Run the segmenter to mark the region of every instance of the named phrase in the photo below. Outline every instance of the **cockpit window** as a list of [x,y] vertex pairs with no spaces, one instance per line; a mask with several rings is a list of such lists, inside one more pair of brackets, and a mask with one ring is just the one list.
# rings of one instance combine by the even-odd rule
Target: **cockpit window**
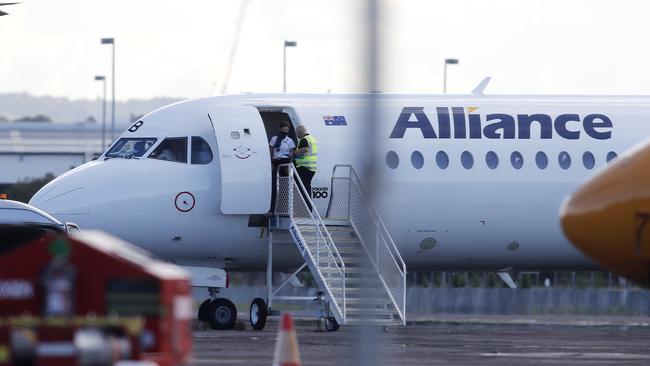
[[162,141],[158,147],[149,155],[149,158],[183,163],[187,163],[187,137],[181,137],[179,138],[168,138]]
[[134,158],[132,157],[140,158],[154,145],[157,139],[155,138],[120,138],[106,154],[105,156],[111,158]]
[[213,155],[210,147],[206,141],[202,138],[197,136],[192,136],[191,155],[191,164],[207,164],[211,162],[213,158]]

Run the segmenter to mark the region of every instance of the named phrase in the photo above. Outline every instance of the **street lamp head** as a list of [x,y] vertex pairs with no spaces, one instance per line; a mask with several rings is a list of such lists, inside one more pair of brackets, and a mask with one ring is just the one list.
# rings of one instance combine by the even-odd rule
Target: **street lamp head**
[[454,59],[448,58],[449,59],[445,59],[445,63],[448,64],[459,64],[459,60],[458,59]]
[[105,80],[105,76],[102,76],[98,75],[94,77],[94,80],[97,81],[103,81]]
[[297,42],[295,41],[289,41],[285,40],[284,45],[286,47],[295,47],[297,46]]
[[114,44],[114,38],[101,38],[101,44]]

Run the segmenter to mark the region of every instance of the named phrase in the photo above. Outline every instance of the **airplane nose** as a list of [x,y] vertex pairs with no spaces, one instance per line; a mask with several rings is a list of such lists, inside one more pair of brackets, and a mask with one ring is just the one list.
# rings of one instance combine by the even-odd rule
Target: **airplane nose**
[[650,144],[631,154],[620,158],[580,187],[564,204],[560,214],[563,229],[567,237],[579,249],[598,263],[613,272],[631,279],[644,286],[649,285],[650,255],[650,168]]

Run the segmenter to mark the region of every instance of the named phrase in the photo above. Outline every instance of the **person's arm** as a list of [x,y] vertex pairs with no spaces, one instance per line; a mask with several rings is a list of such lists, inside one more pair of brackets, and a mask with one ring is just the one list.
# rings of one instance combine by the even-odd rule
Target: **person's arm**
[[271,158],[273,157],[273,153],[275,142],[277,137],[275,136],[273,136],[270,141],[269,144],[269,149]]
[[295,152],[295,155],[300,156],[304,155],[304,154],[308,153],[310,148],[309,143],[307,139],[302,139],[300,142],[298,147]]
[[290,137],[289,142],[290,140],[289,147],[290,152],[289,157],[291,159],[293,159],[295,154],[296,148],[295,142]]

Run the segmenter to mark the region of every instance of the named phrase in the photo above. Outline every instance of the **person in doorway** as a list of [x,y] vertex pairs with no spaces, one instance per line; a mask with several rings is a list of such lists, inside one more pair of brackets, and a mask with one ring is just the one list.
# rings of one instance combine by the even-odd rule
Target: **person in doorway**
[[272,137],[269,143],[272,160],[272,191],[271,212],[273,212],[275,207],[276,189],[276,176],[287,176],[288,172],[286,168],[281,169],[278,173],[279,166],[283,164],[287,164],[291,162],[292,154],[296,147],[294,140],[289,136],[290,124],[288,121],[282,121],[278,133]]
[[[316,139],[308,133],[306,127],[303,125],[299,125],[296,130],[299,140],[297,148],[294,153],[294,158],[297,172],[310,198],[311,198],[311,182],[317,168],[317,161],[318,145]],[[306,199],[310,212],[312,209],[311,204]]]

